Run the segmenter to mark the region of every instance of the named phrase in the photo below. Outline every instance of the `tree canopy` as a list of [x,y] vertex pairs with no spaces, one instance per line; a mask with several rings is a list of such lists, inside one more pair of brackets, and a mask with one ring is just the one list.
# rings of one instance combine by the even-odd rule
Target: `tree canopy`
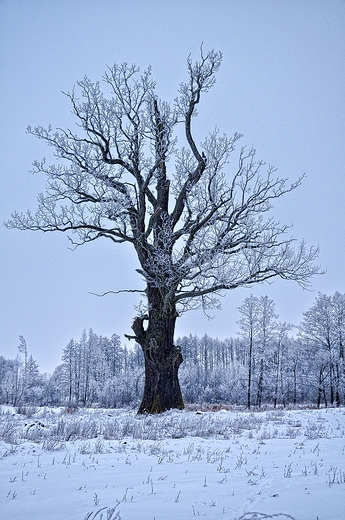
[[[199,60],[187,59],[188,78],[180,86],[177,98],[171,103],[159,100],[150,68],[141,73],[137,66],[125,64],[109,66],[103,77],[104,94],[100,84],[85,77],[66,95],[72,106],[78,130],[28,127],[28,131],[53,148],[57,162],[48,166],[44,160],[34,162],[34,170],[47,176],[46,192],[38,196],[38,208],[36,214],[15,212],[6,225],[10,228],[68,232],[76,246],[105,237],[117,244],[127,242],[133,245],[140,264],[138,271],[145,283],[146,312],[136,317],[133,324],[134,338],[142,346],[146,364],[146,385],[140,411],[159,412],[172,407],[184,407],[176,375],[182,359],[180,350],[174,343],[175,320],[182,312],[200,307],[204,310],[217,305],[218,298],[225,290],[245,287],[277,277],[295,281],[305,288],[320,269],[314,262],[318,254],[318,248],[308,248],[303,240],[298,246],[287,234],[289,226],[280,223],[270,216],[273,201],[298,187],[303,177],[291,183],[277,176],[276,168],[257,159],[255,149],[244,146],[239,150],[237,166],[232,172],[229,161],[241,136],[238,132],[229,137],[215,128],[198,144],[194,138],[192,122],[201,98],[213,85],[222,60],[222,52],[205,52],[201,46]],[[175,137],[177,126],[184,127],[184,144]]]

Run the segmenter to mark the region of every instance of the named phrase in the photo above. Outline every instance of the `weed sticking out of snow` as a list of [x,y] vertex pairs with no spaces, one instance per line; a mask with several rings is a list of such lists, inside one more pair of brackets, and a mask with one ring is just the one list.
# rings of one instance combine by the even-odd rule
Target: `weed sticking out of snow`
[[27,414],[8,409],[0,415],[0,494],[2,518],[37,520],[125,520],[188,520],[198,516],[212,520],[262,520],[266,519],[327,520],[343,520],[345,507],[345,410],[332,408],[321,410],[279,410],[256,413],[221,410],[215,412],[171,411],[159,416],[137,416],[132,410],[77,410],[70,414],[62,410],[32,410]]

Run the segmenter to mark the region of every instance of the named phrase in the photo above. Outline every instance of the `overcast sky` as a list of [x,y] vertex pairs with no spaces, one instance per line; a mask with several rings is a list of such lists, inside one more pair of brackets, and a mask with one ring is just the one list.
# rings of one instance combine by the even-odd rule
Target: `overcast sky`
[[[37,193],[44,190],[45,178],[29,174],[33,160],[50,155],[44,144],[26,133],[27,124],[60,127],[73,126],[71,108],[60,90],[67,91],[86,74],[93,80],[100,80],[108,64],[124,62],[135,63],[143,68],[151,63],[159,97],[174,100],[180,82],[186,79],[186,60],[189,53],[197,59],[200,44],[223,52],[224,60],[214,88],[204,98],[193,126],[200,138],[216,126],[230,135],[237,131],[245,135],[241,143],[255,146],[259,157],[276,166],[281,176],[294,180],[303,173],[308,174],[300,188],[279,200],[273,214],[287,224],[293,224],[292,234],[298,239],[306,238],[308,245],[320,245],[319,262],[328,272],[313,279],[313,292],[306,292],[292,282],[277,282],[228,293],[211,322],[197,310],[178,319],[177,334],[207,334],[222,338],[236,334],[237,308],[246,296],[266,294],[275,301],[280,319],[298,325],[304,312],[312,305],[318,291],[324,293],[345,292],[345,174],[344,170],[345,130],[345,2],[341,0],[156,0],[0,0],[0,101],[1,105],[0,138],[0,221],[8,219],[12,210],[35,210]],[[51,371],[60,362],[62,349],[72,337],[78,340],[84,328],[107,335],[129,333],[137,299],[133,294],[98,298],[89,293],[138,287],[135,256],[129,247],[115,245],[105,240],[89,244],[72,252],[66,235],[8,230],[1,225],[1,265],[0,354],[12,359],[17,355],[18,335],[26,337],[28,348],[43,370]]]

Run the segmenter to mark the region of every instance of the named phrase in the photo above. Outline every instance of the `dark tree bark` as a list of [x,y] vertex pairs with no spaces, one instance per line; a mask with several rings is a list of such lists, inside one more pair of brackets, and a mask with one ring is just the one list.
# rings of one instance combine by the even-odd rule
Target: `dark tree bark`
[[249,345],[249,351],[248,372],[247,393],[247,408],[250,409],[251,405],[251,395],[252,375],[252,366],[253,346],[253,340],[252,336],[250,336]]
[[173,408],[180,409],[184,409],[184,404],[178,378],[178,370],[182,360],[182,356],[178,346],[172,346],[169,353],[166,357],[161,356],[159,352],[159,348],[155,351],[148,348],[143,348],[145,363],[145,382],[143,398],[139,408],[138,413],[149,413],[153,414],[160,413]]
[[[157,300],[155,305],[149,316],[135,319],[132,328],[135,334],[135,339],[140,345],[143,351],[145,363],[145,382],[143,399],[139,408],[138,413],[149,413],[153,414],[160,413],[173,408],[184,409],[184,404],[178,378],[178,373],[179,367],[183,360],[180,347],[174,344],[174,337],[176,318],[176,312],[164,318],[159,316],[159,311],[163,308],[157,304]],[[158,290],[153,290],[156,300],[159,299]],[[148,320],[148,326],[145,331],[144,322]]]
[[260,409],[262,403],[263,389],[263,383],[264,365],[264,361],[262,357],[260,360],[260,367],[258,383],[257,396],[257,405]]

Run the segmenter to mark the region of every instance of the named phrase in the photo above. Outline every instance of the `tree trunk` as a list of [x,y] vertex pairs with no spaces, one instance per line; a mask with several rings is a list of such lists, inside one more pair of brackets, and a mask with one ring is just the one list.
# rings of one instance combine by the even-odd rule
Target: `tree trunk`
[[[135,333],[135,339],[141,346],[143,351],[145,363],[145,381],[143,398],[139,408],[138,413],[144,413],[157,414],[173,408],[184,409],[184,404],[178,378],[178,369],[183,360],[180,347],[174,345],[173,341],[175,328],[176,317],[175,313],[171,317],[157,318],[153,315],[157,314],[151,311],[149,317],[135,319],[132,328]],[[143,324],[144,320],[148,320],[148,326],[145,331]]]
[[247,408],[250,409],[251,405],[251,389],[252,369],[252,356],[253,346],[253,342],[252,338],[250,338],[249,357],[248,375],[247,392]]
[[260,371],[258,384],[257,399],[257,405],[260,409],[262,403],[263,387],[263,380],[264,366],[264,362],[263,358],[261,358],[260,363]]
[[297,369],[296,362],[293,367],[293,404],[296,404],[297,402]]
[[145,382],[143,399],[139,408],[138,413],[161,413],[172,408],[183,409],[184,405],[178,378],[178,369],[182,361],[182,356],[179,347],[173,346],[171,354],[168,358],[163,359],[151,350],[147,349],[143,349],[145,361]]
[[329,370],[330,388],[330,404],[333,405],[334,403],[334,376],[333,378],[334,372],[334,367],[333,362],[334,361],[330,360],[329,365]]
[[336,369],[336,381],[335,398],[335,402],[337,407],[340,407],[341,403],[340,396],[340,377],[339,362],[337,362],[335,367]]

